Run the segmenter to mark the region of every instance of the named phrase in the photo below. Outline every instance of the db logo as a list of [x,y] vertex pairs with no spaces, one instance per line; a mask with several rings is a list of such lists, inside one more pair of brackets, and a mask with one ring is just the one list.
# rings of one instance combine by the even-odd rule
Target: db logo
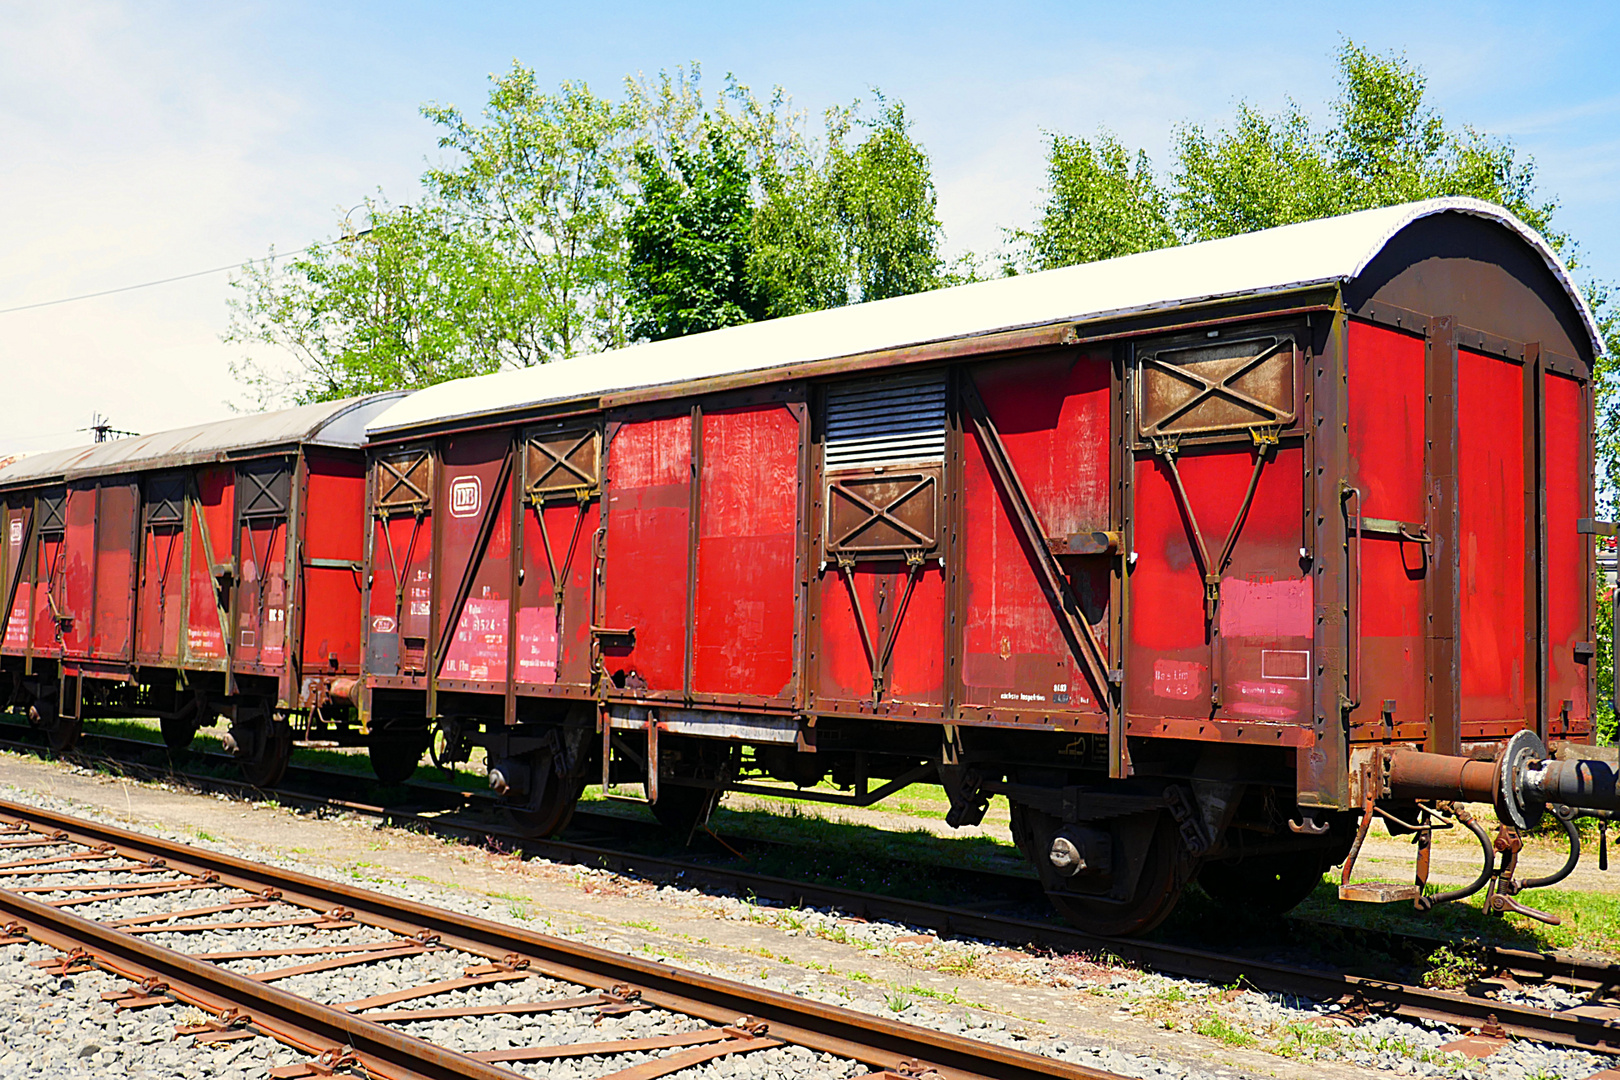
[[452,516],[457,518],[474,516],[479,512],[481,505],[481,480],[477,475],[460,477],[453,479],[450,486],[450,511]]

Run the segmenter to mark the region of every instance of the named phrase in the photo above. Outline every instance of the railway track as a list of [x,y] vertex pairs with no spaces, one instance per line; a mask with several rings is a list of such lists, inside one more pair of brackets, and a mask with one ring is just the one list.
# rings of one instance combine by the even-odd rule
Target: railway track
[[[584,1058],[608,1061],[612,1080],[653,1080],[710,1062],[797,1048],[836,1075],[949,1080],[978,1078],[1112,1080],[1111,1073],[700,974],[278,868],[273,868],[28,806],[0,801],[0,908],[8,943],[33,939],[61,953],[41,966],[62,974],[98,967],[131,981],[115,1002],[125,1009],[180,1002],[202,1009],[211,1019],[180,1031],[205,1043],[264,1035],[310,1054],[306,1064],[277,1070],[278,1080],[330,1074],[347,1066],[371,1077],[499,1080],[521,1064]],[[477,1051],[442,1037],[446,1021],[499,1017],[544,1021],[536,1042]],[[373,970],[364,995],[349,998],[334,973]],[[558,1040],[556,1019],[572,1015],[577,1038]]]
[[[1555,1010],[1478,994],[1439,990],[1392,980],[1238,956],[1166,942],[1094,937],[1056,923],[802,882],[657,854],[645,854],[574,840],[538,840],[483,822],[438,812],[412,813],[353,800],[305,794],[284,787],[276,790],[278,800],[314,807],[336,806],[414,828],[480,841],[489,837],[529,854],[685,886],[745,895],[787,906],[829,907],[861,918],[898,922],[939,933],[1036,947],[1060,953],[1106,953],[1153,971],[1225,984],[1241,981],[1265,991],[1345,1004],[1352,1009],[1436,1022],[1620,1056],[1620,964],[1492,946],[1479,950],[1486,977],[1479,985],[1492,990],[1552,983],[1581,998],[1581,1005]],[[435,785],[418,787],[424,798],[461,799],[465,808],[481,803],[482,797]],[[239,782],[197,778],[201,783],[223,789],[252,791]],[[607,829],[621,820],[598,814],[590,826]],[[1414,951],[1435,945],[1407,938],[1404,943]],[[308,769],[332,782],[340,774]],[[152,744],[121,740],[149,751]]]

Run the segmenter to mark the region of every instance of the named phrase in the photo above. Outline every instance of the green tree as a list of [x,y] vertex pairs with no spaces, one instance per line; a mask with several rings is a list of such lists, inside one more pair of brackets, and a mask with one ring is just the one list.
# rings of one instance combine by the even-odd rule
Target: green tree
[[455,153],[453,163],[429,170],[424,179],[432,196],[463,231],[488,245],[523,279],[525,304],[510,321],[515,362],[526,365],[624,344],[622,195],[636,120],[635,110],[594,95],[584,83],[564,82],[556,95],[540,92],[534,72],[515,63],[507,75],[495,78],[481,124],[472,122],[452,105],[428,104],[421,112],[443,130],[438,146]]
[[[487,247],[470,241],[434,208],[391,207],[372,205],[369,230],[313,246],[294,258],[251,263],[232,283],[231,327],[224,339],[247,350],[232,368],[257,406],[324,400],[400,387],[416,387],[497,369],[506,351],[513,294],[521,285]],[[264,359],[267,346],[294,359],[294,368]]]
[[937,217],[937,197],[926,152],[912,135],[902,102],[888,102],[879,93],[877,114],[862,118],[859,104],[826,112],[825,149],[820,153],[803,143],[763,165],[755,224],[753,273],[766,300],[768,315],[780,316],[908,294],[934,288],[950,280],[939,250],[944,234]]
[[627,218],[628,264],[627,279],[632,336],[660,339],[752,321],[761,314],[757,287],[748,272],[753,212],[750,197],[750,178],[742,147],[734,135],[718,126],[708,126],[702,145],[694,150],[678,143],[670,147],[671,166],[667,168],[649,145],[637,149],[635,158],[640,176],[639,193]]
[[1047,182],[1038,225],[1031,231],[1013,231],[1009,238],[1022,249],[1023,262],[1034,271],[1132,254],[1178,243],[1167,194],[1159,187],[1146,154],[1138,150],[1134,162],[1128,150],[1111,134],[1103,131],[1094,141],[1053,133],[1048,133]]
[[1426,77],[1401,54],[1378,55],[1348,41],[1337,54],[1339,95],[1330,107],[1331,125],[1318,127],[1296,102],[1274,116],[1242,103],[1232,124],[1215,130],[1187,123],[1174,131],[1170,173],[1161,181],[1144,152],[1134,154],[1106,131],[1090,141],[1060,134],[1049,137],[1046,195],[1033,230],[1013,233],[1013,265],[1037,269],[1094,260],[1180,243],[1213,239],[1362,209],[1439,196],[1468,195],[1502,204],[1565,251],[1568,238],[1552,228],[1557,202],[1538,196],[1533,163],[1510,144],[1467,128],[1451,129],[1426,102]]
[[1204,240],[1367,208],[1448,195],[1475,196],[1505,206],[1561,248],[1566,238],[1550,229],[1557,202],[1537,198],[1534,162],[1521,158],[1510,142],[1493,139],[1466,127],[1453,130],[1425,103],[1426,77],[1401,54],[1379,55],[1346,41],[1338,56],[1340,95],[1331,107],[1332,126],[1319,131],[1296,103],[1271,118],[1244,104],[1233,127],[1211,133],[1193,124],[1178,130],[1171,183],[1176,222],[1184,240]]

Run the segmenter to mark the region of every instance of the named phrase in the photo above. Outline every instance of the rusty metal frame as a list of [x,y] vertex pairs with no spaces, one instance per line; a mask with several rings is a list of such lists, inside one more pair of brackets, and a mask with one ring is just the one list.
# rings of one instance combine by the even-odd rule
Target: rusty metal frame
[[[409,478],[418,463],[426,458],[429,468],[428,484],[436,488],[440,467],[434,444],[430,442],[406,446],[373,456],[374,468],[368,470],[368,480],[372,487],[372,505],[379,516],[391,516],[395,513],[419,507],[425,509],[433,504],[433,492],[425,491]],[[387,501],[402,487],[414,496],[405,502],[393,502]],[[408,454],[413,456],[411,461],[402,471],[395,463],[395,459],[402,459]],[[386,489],[375,481],[382,478],[385,472],[390,481]]]
[[[695,688],[695,625],[697,616],[698,560],[704,465],[703,450],[704,403],[700,400],[691,403],[689,415],[689,465],[687,555],[685,594],[685,612],[682,691],[685,703],[691,704]],[[654,747],[653,727],[649,725],[649,748]],[[654,776],[655,764],[649,761],[649,777]]]
[[[291,465],[286,540],[283,562],[283,574],[287,581],[284,599],[283,659],[277,705],[285,709],[300,705],[304,669],[305,577],[305,544],[308,509],[309,462],[305,448],[301,445]],[[363,606],[359,612],[362,623],[368,622]]]
[[[833,556],[888,561],[911,552],[931,553],[940,546],[940,482],[933,470],[923,469],[900,469],[893,474],[871,470],[841,472],[827,479],[825,490],[827,502],[823,527],[827,551]],[[919,495],[933,499],[934,530],[931,537],[893,516],[892,511]],[[913,482],[899,497],[882,507],[844,484],[882,478]],[[885,522],[898,531],[909,536],[914,542],[879,546],[845,546],[854,535],[876,522]],[[834,537],[832,523],[835,493],[868,517]]]
[[1460,704],[1460,517],[1458,471],[1458,391],[1459,363],[1453,316],[1433,316],[1427,326],[1425,358],[1425,488],[1428,495],[1426,516],[1427,534],[1434,539],[1425,579],[1427,618],[1425,665],[1428,676],[1425,705],[1430,731],[1424,748],[1431,752],[1455,755],[1461,753],[1462,727]]
[[1296,798],[1301,807],[1350,809],[1347,716],[1348,697],[1349,596],[1349,528],[1342,496],[1350,465],[1348,443],[1348,316],[1339,308],[1324,331],[1311,321],[1313,355],[1307,357],[1311,378],[1308,393],[1311,421],[1307,428],[1307,457],[1310,469],[1305,490],[1312,506],[1312,569],[1317,623],[1314,659],[1311,744],[1296,751]]
[[[580,491],[587,491],[594,495],[601,491],[601,450],[602,426],[599,418],[585,420],[581,423],[559,422],[544,431],[545,425],[530,426],[522,431],[522,495],[524,500],[538,504],[548,499],[581,498]],[[595,475],[588,475],[573,465],[570,460],[576,451],[588,443],[594,443],[597,450]],[[546,460],[545,470],[537,478],[529,475],[529,452],[536,449]],[[560,456],[541,440],[545,435],[560,440],[574,438],[573,444]],[[545,481],[560,470],[573,474],[574,481],[548,485]]]
[[[519,614],[521,606],[521,589],[525,572],[524,538],[526,519],[530,438],[527,433],[519,432],[517,437],[516,462],[511,470],[508,494],[510,535],[508,564],[506,655],[506,673],[503,696],[503,720],[508,727],[517,724],[518,657],[517,652]],[[550,544],[544,530],[544,501],[537,501],[535,508],[540,525],[549,566],[551,562]],[[558,608],[561,604],[560,587],[556,583],[553,569]],[[559,637],[559,661],[561,642]]]
[[[35,528],[35,507],[32,500],[24,500],[17,507],[5,504],[7,527],[12,519],[11,514],[15,513],[23,523],[22,540],[18,547],[16,565],[6,565],[4,600],[4,621],[0,623],[0,642],[2,642],[15,610],[15,600],[25,571],[31,564],[30,555],[34,555],[33,562],[37,562]],[[25,619],[25,637],[32,639],[32,610]],[[3,550],[9,553],[10,545],[8,536]],[[31,594],[30,609],[34,602]]]
[[[1259,423],[1281,429],[1293,426],[1299,416],[1297,397],[1294,409],[1286,413],[1229,385],[1234,381],[1248,374],[1265,361],[1277,355],[1284,343],[1288,344],[1297,364],[1299,349],[1297,337],[1289,330],[1277,330],[1273,344],[1219,378],[1212,380],[1182,366],[1160,359],[1161,353],[1193,351],[1198,347],[1192,344],[1166,344],[1150,352],[1136,351],[1138,367],[1136,393],[1144,394],[1143,378],[1150,366],[1169,376],[1194,384],[1197,388],[1192,397],[1170,409],[1150,430],[1139,426],[1136,430],[1140,439],[1149,440],[1165,435],[1182,436],[1219,433],[1231,436],[1257,425],[1253,423],[1237,425],[1221,425],[1170,432],[1163,431],[1166,424],[1187,413],[1205,401],[1223,396],[1267,416]],[[1223,340],[1218,343],[1258,341],[1267,336],[1268,330],[1256,327],[1253,336]],[[1136,403],[1139,422],[1144,406],[1139,399]],[[1297,385],[1291,371],[1290,383]]]
[[[508,486],[514,472],[513,461],[518,449],[517,441],[511,440],[491,490],[492,495],[479,523],[479,528],[462,571],[452,603],[443,610],[443,618],[432,618],[429,629],[443,628],[430,648],[429,688],[430,698],[435,704],[438,679],[466,601],[470,595],[477,572],[487,551],[497,519],[502,490]],[[436,563],[442,562],[442,535],[436,535],[433,555]],[[438,594],[439,573],[434,572],[435,594]],[[435,513],[433,517],[436,526],[445,515]]]
[[946,377],[946,434],[944,459],[942,463],[942,504],[936,519],[938,531],[942,534],[940,549],[945,579],[945,603],[943,635],[946,651],[945,694],[945,714],[952,722],[961,719],[961,705],[966,695],[965,673],[961,661],[965,647],[965,626],[968,611],[967,578],[965,571],[965,507],[963,496],[966,480],[965,439],[961,382],[969,376],[969,367],[964,364],[949,368]]
[[1132,772],[1126,728],[1130,705],[1129,680],[1124,678],[1132,631],[1130,586],[1131,554],[1134,548],[1134,478],[1136,459],[1130,434],[1134,429],[1134,369],[1129,342],[1115,342],[1110,349],[1110,436],[1113,444],[1109,455],[1113,493],[1109,527],[1120,535],[1111,588],[1111,615],[1110,654],[1112,670],[1120,674],[1116,715],[1109,718],[1107,737],[1108,776],[1115,779],[1128,777]]
[[1071,592],[1060,565],[1049,548],[1037,516],[996,427],[969,373],[964,372],[959,387],[966,409],[985,452],[986,461],[1003,494],[1014,530],[1030,551],[1039,582],[1071,650],[1091,680],[1099,702],[1113,727],[1118,713],[1115,685],[1107,665],[1107,657],[1084,613]]
[[[805,690],[808,684],[806,657],[809,628],[807,623],[812,577],[809,570],[814,563],[814,538],[810,460],[816,448],[813,444],[809,386],[803,383],[790,383],[791,399],[782,402],[797,423],[798,443],[795,476],[798,487],[795,502],[795,544],[794,599],[791,683],[784,694],[795,711],[802,712],[806,709]],[[805,749],[815,750],[813,718],[809,723]]]
[[[1585,516],[1595,516],[1596,483],[1595,474],[1595,381],[1588,374],[1575,376],[1582,389],[1581,397],[1583,428],[1581,441],[1583,460],[1580,468],[1583,484],[1581,507]],[[1597,598],[1596,565],[1596,535],[1586,535],[1582,540],[1584,596],[1584,640],[1594,642]],[[1595,710],[1598,699],[1596,649],[1586,660],[1588,725],[1589,730],[1596,731]],[[1566,715],[1564,736],[1569,737],[1574,718]]]
[[1526,554],[1524,578],[1525,624],[1525,661],[1523,676],[1527,727],[1546,743],[1548,736],[1547,683],[1547,578],[1545,559],[1547,550],[1545,482],[1546,478],[1544,370],[1539,342],[1530,342],[1523,345],[1523,486]]

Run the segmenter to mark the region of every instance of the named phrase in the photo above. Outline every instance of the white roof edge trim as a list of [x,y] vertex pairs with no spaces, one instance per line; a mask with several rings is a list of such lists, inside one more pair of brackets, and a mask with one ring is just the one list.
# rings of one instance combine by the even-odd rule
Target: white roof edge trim
[[1603,341],[1593,312],[1559,256],[1539,233],[1508,210],[1495,204],[1470,197],[1447,197],[1402,205],[1412,211],[1406,218],[1387,232],[1347,277],[1352,279],[1359,276],[1398,232],[1421,218],[1444,212],[1458,212],[1473,215],[1505,225],[1533,247],[1576,306],[1585,327],[1594,356],[1604,355]]
[[665,386],[883,351],[1067,323],[1086,323],[1243,297],[1262,297],[1347,281],[1360,275],[1399,232],[1422,218],[1453,211],[1496,222],[1530,244],[1563,288],[1583,320],[1594,356],[1603,352],[1594,316],[1559,258],[1542,237],[1506,209],[1473,198],[1451,197],[1372,209],[1188,245],[761,322],[574,357],[548,364],[439,383],[387,408],[366,426],[371,441],[409,437],[414,430],[446,423],[485,418],[635,389]]
[[301,441],[305,444],[323,446],[332,445],[354,447],[362,444],[340,441],[324,442],[322,436],[339,421],[360,410],[376,406],[387,401],[397,401],[409,396],[413,391],[405,389],[376,392],[342,400],[346,402],[345,406],[329,415],[316,425]]

